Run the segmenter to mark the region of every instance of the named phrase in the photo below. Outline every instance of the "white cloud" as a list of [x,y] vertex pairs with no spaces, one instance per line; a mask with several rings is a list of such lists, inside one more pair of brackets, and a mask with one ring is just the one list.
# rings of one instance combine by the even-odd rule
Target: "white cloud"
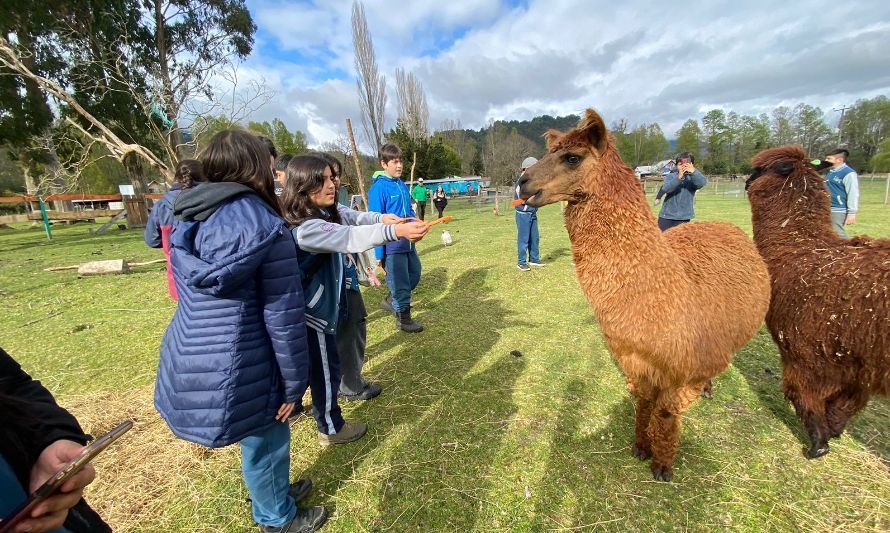
[[[481,127],[490,119],[528,118],[544,113],[552,115],[578,113],[590,105],[600,110],[609,123],[623,117],[634,123],[659,121],[670,137],[686,119],[714,106],[753,114],[804,101],[824,108],[890,91],[890,54],[885,53],[890,37],[890,2],[875,0],[847,3],[824,0],[787,3],[761,0],[747,3],[635,2],[618,5],[607,1],[531,0],[527,6],[510,9],[497,0],[436,2],[425,0],[401,4],[376,0],[364,3],[380,66],[390,85],[388,120],[393,123],[396,104],[393,84],[395,67],[405,67],[417,73],[427,90],[433,127],[448,119],[459,119],[465,127]],[[281,116],[290,126],[308,131],[311,142],[322,143],[343,132],[346,116],[361,130],[353,75],[349,2],[317,2],[250,3],[265,46],[273,43],[279,51],[274,58],[255,54],[247,64],[261,73],[266,68],[280,95],[258,115],[265,117]],[[452,43],[446,37],[459,30],[462,36]],[[868,23],[862,24],[862,13],[868,13]]]

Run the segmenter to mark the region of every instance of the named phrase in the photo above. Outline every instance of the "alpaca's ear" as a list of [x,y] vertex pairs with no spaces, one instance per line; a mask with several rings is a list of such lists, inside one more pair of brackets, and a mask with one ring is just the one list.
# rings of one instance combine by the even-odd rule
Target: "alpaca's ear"
[[586,110],[585,115],[579,124],[577,130],[583,133],[587,138],[589,143],[601,153],[606,147],[607,130],[604,122],[600,115],[594,110],[590,108]]
[[564,136],[564,133],[554,129],[550,129],[544,133],[543,136],[545,139],[546,145],[548,149],[557,142]]
[[755,167],[752,172],[748,179],[746,180],[745,185],[745,190],[747,191],[753,182],[760,177],[764,173],[764,169],[761,167]]

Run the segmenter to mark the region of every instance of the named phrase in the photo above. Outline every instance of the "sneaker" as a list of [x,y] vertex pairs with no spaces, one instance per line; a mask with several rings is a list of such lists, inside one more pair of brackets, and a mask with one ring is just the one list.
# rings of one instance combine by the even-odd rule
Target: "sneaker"
[[324,524],[327,519],[327,510],[321,506],[303,508],[297,506],[297,513],[294,519],[290,522],[282,526],[272,526],[260,525],[260,531],[264,533],[308,533],[316,531]]
[[410,306],[405,310],[397,312],[396,321],[396,326],[403,331],[411,333],[418,333],[423,331],[423,326],[419,323],[413,320],[411,316],[411,309]]
[[361,438],[366,434],[368,427],[365,423],[352,422],[346,421],[339,432],[332,435],[319,434],[318,441],[322,446],[326,446],[340,444],[344,444],[355,441]]
[[298,503],[301,501],[306,499],[310,494],[312,490],[312,482],[308,479],[301,479],[291,484],[288,493]]
[[540,261],[529,261],[528,265],[535,267],[542,267],[546,266],[546,264]]
[[339,397],[349,402],[354,401],[360,401],[369,400],[379,396],[382,391],[381,385],[376,384],[368,384],[359,394],[346,394],[340,393]]
[[393,306],[392,295],[388,295],[380,304],[380,308],[388,313],[397,314]]
[[520,264],[516,267],[520,270],[524,272],[527,272],[531,270],[529,266],[526,264]]

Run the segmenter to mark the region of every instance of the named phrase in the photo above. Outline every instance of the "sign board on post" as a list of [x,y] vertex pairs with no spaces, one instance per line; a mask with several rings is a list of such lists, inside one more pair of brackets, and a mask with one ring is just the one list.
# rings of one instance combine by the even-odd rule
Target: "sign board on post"
[[133,185],[119,185],[119,190],[121,195],[124,196],[135,196],[135,192],[134,187]]

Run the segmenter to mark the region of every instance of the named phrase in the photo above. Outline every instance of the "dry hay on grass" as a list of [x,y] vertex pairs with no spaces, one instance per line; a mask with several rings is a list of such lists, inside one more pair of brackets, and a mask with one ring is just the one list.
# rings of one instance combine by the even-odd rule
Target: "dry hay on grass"
[[[153,404],[153,387],[148,387],[71,398],[63,405],[76,416],[87,433],[98,436],[109,430],[125,419],[134,420],[134,427],[96,459],[97,479],[87,490],[87,499],[116,531],[125,531],[157,529],[148,524],[162,526],[169,517],[169,506],[176,505],[176,521],[197,525],[208,523],[206,513],[201,513],[201,505],[211,496],[197,486],[201,479],[239,469],[240,453],[237,446],[212,450],[176,438],[155,410]],[[219,498],[231,499],[225,507],[232,509],[231,521],[239,521],[248,513],[244,491],[227,495],[213,494],[214,505],[219,505]],[[194,514],[192,521],[188,516],[189,512]],[[235,510],[243,507],[241,514]]]

